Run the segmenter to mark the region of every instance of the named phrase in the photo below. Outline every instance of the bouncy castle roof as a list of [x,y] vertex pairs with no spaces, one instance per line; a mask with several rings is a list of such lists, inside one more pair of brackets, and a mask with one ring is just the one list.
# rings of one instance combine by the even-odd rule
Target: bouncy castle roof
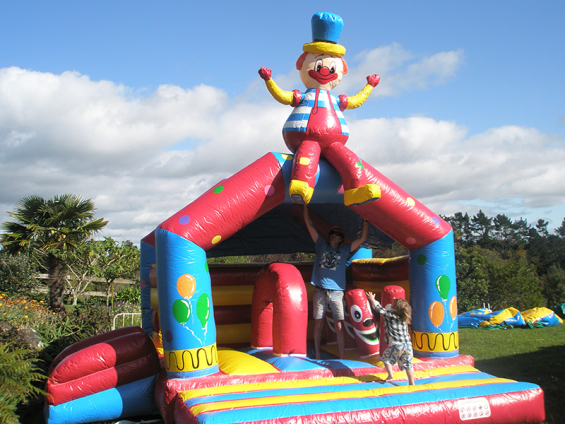
[[[232,176],[216,184],[198,198],[160,224],[158,228],[164,229],[189,240],[205,250],[208,257],[305,252],[313,252],[314,246],[304,224],[302,206],[293,204],[288,192],[293,155],[270,152]],[[452,229],[447,223],[366,163],[362,162],[370,181],[381,186],[381,199],[362,205],[346,207],[343,203],[343,188],[340,176],[330,164],[321,159],[313,197],[309,206],[314,223],[322,236],[327,236],[330,226],[337,225],[343,229],[347,239],[354,240],[360,233],[363,217],[371,223],[367,247],[390,246],[393,240],[410,249],[423,246],[442,237]],[[151,244],[152,233],[143,240]]]

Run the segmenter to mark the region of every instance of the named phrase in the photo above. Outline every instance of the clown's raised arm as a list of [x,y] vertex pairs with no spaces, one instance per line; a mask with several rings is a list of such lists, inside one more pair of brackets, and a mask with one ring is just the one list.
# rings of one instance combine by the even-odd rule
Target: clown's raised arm
[[272,70],[265,67],[261,67],[258,72],[261,77],[265,81],[267,88],[275,100],[285,105],[289,105],[294,107],[299,104],[302,96],[300,91],[296,90],[290,91],[285,91],[280,88],[274,81],[271,77]]
[[340,108],[342,111],[346,109],[354,109],[360,106],[367,100],[371,93],[373,89],[378,84],[380,80],[380,75],[374,74],[367,77],[367,83],[359,93],[353,97],[349,97],[345,95],[339,95],[340,103]]

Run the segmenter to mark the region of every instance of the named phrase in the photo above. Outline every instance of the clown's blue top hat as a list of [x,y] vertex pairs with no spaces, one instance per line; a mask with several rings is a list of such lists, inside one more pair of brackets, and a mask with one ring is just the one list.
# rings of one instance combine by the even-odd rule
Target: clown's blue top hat
[[303,49],[305,52],[314,53],[324,53],[342,57],[345,53],[345,48],[337,43],[343,27],[343,19],[338,15],[327,12],[319,12],[313,15],[311,22],[313,43],[304,44]]

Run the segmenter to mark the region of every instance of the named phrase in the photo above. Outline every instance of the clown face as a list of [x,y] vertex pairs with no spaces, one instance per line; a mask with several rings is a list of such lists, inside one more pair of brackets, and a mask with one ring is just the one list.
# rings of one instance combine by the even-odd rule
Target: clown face
[[344,65],[341,57],[333,56],[328,54],[308,53],[305,58],[300,71],[301,80],[308,89],[322,89],[331,90],[338,85],[344,74]]

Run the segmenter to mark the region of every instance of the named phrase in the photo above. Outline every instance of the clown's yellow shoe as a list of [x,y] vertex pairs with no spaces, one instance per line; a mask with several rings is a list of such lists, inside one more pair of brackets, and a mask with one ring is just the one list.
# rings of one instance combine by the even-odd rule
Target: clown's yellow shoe
[[380,186],[376,184],[367,184],[358,188],[346,190],[344,193],[344,204],[347,206],[354,206],[363,204],[372,201],[380,199],[381,193]]
[[294,203],[304,204],[304,203],[308,204],[312,197],[314,189],[312,188],[305,182],[297,180],[291,180],[289,187],[289,193]]

